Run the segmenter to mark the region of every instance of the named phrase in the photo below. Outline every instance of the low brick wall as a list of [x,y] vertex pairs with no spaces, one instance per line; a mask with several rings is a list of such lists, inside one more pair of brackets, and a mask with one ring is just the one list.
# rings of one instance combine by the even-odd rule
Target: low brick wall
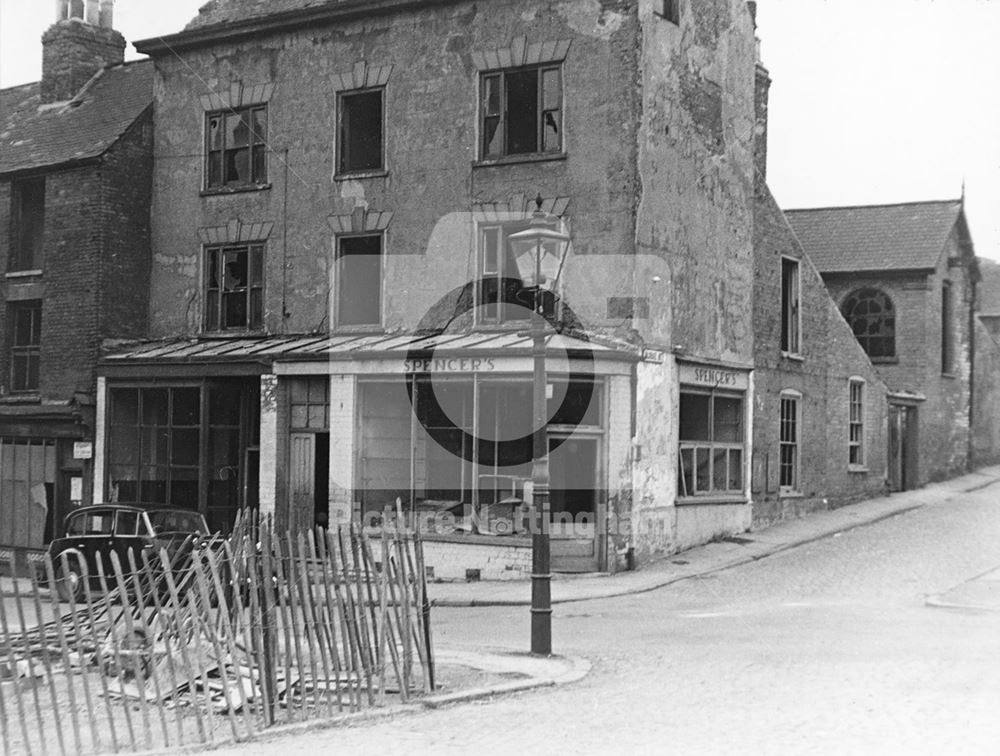
[[479,580],[516,580],[529,578],[531,573],[532,550],[530,539],[510,537],[464,536],[425,536],[423,540],[425,565],[428,569],[428,579],[439,580],[470,580],[469,571],[477,571]]

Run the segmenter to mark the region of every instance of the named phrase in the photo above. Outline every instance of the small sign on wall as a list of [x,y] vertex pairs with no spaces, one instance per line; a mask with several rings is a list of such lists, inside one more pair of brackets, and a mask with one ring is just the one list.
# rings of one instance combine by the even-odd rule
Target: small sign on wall
[[93,442],[86,441],[82,442],[74,442],[73,449],[73,458],[77,460],[89,459],[93,459]]
[[74,502],[81,502],[83,498],[83,477],[70,477],[70,499]]

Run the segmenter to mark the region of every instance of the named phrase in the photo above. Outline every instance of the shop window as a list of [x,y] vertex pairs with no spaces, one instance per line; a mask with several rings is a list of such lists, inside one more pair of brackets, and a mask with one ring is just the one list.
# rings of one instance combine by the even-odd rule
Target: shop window
[[782,393],[780,401],[779,437],[779,484],[781,493],[792,493],[799,491],[799,425],[800,421],[799,406],[799,398],[798,394]]
[[860,467],[865,465],[864,444],[864,380],[851,378],[849,384],[849,465],[853,467]]
[[[515,251],[509,240],[510,235],[526,229],[528,225],[527,221],[496,225],[480,226],[478,259],[479,285],[476,293],[478,322],[484,324],[497,324],[530,320],[533,305],[533,293],[526,290],[518,272]],[[543,307],[550,318],[554,317],[556,309],[556,294],[546,291],[543,295]],[[555,222],[552,227],[558,230]]]
[[781,349],[784,354],[798,355],[800,351],[800,276],[799,261],[782,257],[781,267]]
[[339,147],[338,174],[382,169],[384,165],[383,107],[384,89],[380,89],[343,93],[339,95]]
[[377,326],[381,324],[382,295],[382,234],[339,237],[337,241],[337,303],[336,310],[338,326]]
[[267,182],[266,154],[267,150],[267,108],[263,105],[210,113],[206,116],[206,147],[207,165],[205,185],[209,189],[261,185]]
[[10,305],[11,339],[10,343],[11,385],[11,392],[33,392],[39,390],[41,330],[41,301],[36,300],[15,303]]
[[563,148],[562,121],[562,95],[561,64],[491,72],[483,74],[480,81],[481,95],[480,113],[481,157],[487,159],[513,155],[559,153]]
[[45,177],[30,178],[12,182],[11,251],[9,266],[10,271],[36,270],[43,267],[43,244],[45,220]]
[[952,313],[952,291],[950,282],[946,281],[942,284],[941,317],[941,373],[951,374],[954,370],[954,359]]
[[264,244],[208,247],[206,251],[205,331],[246,330],[259,330],[263,328],[264,298]]
[[744,447],[744,405],[742,395],[707,391],[682,390],[680,397],[679,430],[679,454],[678,497],[741,494],[743,489]]
[[863,288],[853,292],[846,297],[841,308],[842,314],[851,327],[856,338],[869,357],[876,361],[894,358],[896,354],[895,339],[896,314],[891,299],[882,291],[872,288]]

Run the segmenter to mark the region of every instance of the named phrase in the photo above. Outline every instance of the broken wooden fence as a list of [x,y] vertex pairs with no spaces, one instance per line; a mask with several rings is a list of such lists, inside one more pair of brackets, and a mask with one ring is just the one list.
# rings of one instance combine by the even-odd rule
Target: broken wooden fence
[[44,575],[23,586],[13,581],[13,595],[0,600],[0,728],[4,753],[49,754],[125,752],[246,739],[272,725],[332,716],[398,701],[433,689],[433,656],[420,539],[391,531],[373,539],[351,528],[279,535],[270,519],[243,518],[230,537],[196,544],[190,539],[174,551],[146,549],[92,563],[80,597],[61,601],[57,590],[67,565],[45,560]]

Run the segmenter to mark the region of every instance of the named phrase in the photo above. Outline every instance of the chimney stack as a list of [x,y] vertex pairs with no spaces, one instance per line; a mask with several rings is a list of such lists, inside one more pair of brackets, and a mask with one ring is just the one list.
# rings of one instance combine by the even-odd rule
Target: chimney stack
[[101,68],[123,62],[125,41],[121,34],[113,29],[113,0],[56,0],[56,23],[42,35],[43,55],[41,98],[43,103],[59,102],[71,99]]

